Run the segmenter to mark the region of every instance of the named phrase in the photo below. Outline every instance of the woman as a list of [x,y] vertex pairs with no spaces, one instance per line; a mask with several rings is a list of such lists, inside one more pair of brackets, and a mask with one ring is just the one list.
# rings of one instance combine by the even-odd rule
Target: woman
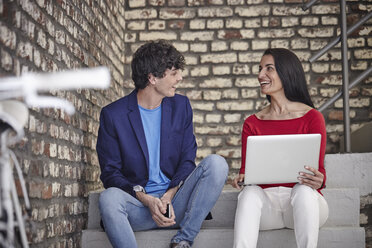
[[321,134],[321,143],[319,163],[319,170],[306,166],[303,171],[299,172],[299,183],[247,186],[239,193],[235,220],[234,235],[234,248],[245,248],[256,247],[258,238],[259,230],[265,230],[285,228],[291,228],[295,230],[296,241],[298,247],[317,247],[319,227],[324,224],[328,216],[328,206],[320,190],[325,186],[326,176],[324,165],[324,159],[326,144],[326,136],[325,123],[322,114],[315,109],[308,92],[304,73],[301,63],[295,54],[286,49],[267,49],[260,62],[258,80],[260,84],[262,94],[266,95],[270,104],[261,111],[248,117],[244,123],[242,135],[242,164],[239,175],[232,182],[233,187],[240,189],[239,183],[244,181],[245,156],[247,137],[251,135],[271,135],[317,133]]

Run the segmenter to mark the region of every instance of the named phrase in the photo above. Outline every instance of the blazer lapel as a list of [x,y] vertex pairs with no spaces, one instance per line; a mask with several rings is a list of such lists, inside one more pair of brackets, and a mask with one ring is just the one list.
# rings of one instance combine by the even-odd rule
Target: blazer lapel
[[136,91],[133,91],[129,96],[129,100],[128,109],[130,110],[128,113],[128,117],[135,134],[142,150],[144,156],[146,160],[146,164],[148,168],[149,166],[149,155],[147,146],[146,139],[139,110],[138,105],[137,99],[137,95]]

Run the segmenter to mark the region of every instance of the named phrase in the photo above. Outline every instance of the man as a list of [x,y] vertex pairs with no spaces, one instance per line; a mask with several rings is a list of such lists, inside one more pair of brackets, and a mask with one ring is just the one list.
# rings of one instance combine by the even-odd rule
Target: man
[[[191,106],[187,97],[175,94],[176,87],[182,79],[181,71],[185,64],[183,55],[178,52],[173,46],[163,41],[146,43],[135,52],[132,62],[132,77],[136,89],[128,95],[110,104],[102,109],[97,144],[97,149],[101,170],[101,179],[106,190],[101,193],[99,201],[100,210],[105,230],[113,247],[124,247],[133,248],[137,246],[133,231],[137,231],[158,228],[175,227],[180,228],[176,235],[172,238],[170,248],[186,248],[191,246],[200,229],[202,222],[217,201],[227,177],[228,167],[225,160],[217,155],[211,155],[207,157],[196,167],[194,162],[197,147],[193,130]],[[169,205],[170,216],[164,216]]]

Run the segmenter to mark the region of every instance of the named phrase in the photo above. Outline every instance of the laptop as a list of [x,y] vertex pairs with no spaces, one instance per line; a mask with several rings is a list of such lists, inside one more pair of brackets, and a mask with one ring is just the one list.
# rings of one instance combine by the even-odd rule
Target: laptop
[[308,171],[303,167],[306,165],[318,169],[319,165],[319,159],[321,136],[320,134],[292,134],[288,135],[269,135],[249,136],[247,139],[246,153],[245,176],[244,185],[259,184],[297,183],[300,170],[301,171]]

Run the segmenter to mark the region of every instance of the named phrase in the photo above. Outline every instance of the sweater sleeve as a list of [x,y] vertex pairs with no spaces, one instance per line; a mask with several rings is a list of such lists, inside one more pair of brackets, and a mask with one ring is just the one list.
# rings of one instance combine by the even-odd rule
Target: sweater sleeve
[[241,163],[240,174],[245,174],[245,168],[246,154],[246,150],[247,140],[248,136],[252,135],[252,132],[249,124],[250,120],[250,117],[248,117],[245,121],[243,125],[243,128],[241,138],[242,145],[241,154]]
[[326,148],[327,137],[326,132],[325,121],[323,115],[318,111],[312,111],[315,113],[314,115],[309,122],[309,133],[317,133],[321,134],[321,143],[320,147],[319,164],[319,169],[318,169],[324,176],[323,184],[321,188],[317,190],[319,191],[324,188],[325,188],[326,182],[326,173],[324,165],[325,152]]

